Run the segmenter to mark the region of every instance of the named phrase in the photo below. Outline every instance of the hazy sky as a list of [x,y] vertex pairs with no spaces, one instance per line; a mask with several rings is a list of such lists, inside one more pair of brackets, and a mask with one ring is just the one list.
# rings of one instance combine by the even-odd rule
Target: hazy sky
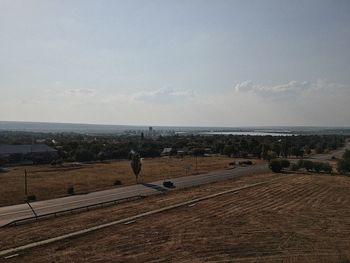
[[154,1],[48,0],[0,0],[0,120],[124,124],[224,126],[271,125],[317,125],[350,126],[350,0],[252,1],[214,1],[166,0]]

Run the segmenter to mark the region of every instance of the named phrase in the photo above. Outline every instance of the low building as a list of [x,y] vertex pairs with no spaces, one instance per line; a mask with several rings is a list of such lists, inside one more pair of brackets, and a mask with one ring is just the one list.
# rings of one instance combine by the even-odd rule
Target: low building
[[57,158],[57,150],[54,149],[45,144],[31,144],[29,145],[0,145],[0,157],[3,163],[26,163],[30,162],[34,164],[39,163],[48,163]]
[[173,149],[171,148],[164,148],[162,152],[161,151],[161,156],[170,156],[172,153]]

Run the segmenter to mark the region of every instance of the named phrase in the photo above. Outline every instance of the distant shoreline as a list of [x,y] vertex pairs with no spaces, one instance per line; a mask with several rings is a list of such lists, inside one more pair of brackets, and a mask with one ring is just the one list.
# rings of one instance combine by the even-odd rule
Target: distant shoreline
[[350,127],[324,127],[290,126],[260,126],[244,127],[220,127],[178,126],[157,126],[135,125],[117,125],[95,124],[56,123],[46,122],[31,122],[9,121],[0,121],[0,131],[36,132],[43,132],[54,133],[69,132],[85,134],[129,134],[133,132],[136,134],[146,131],[151,127],[160,134],[173,134],[182,135],[189,134],[226,135],[230,134],[235,135],[275,135],[280,134],[281,136],[302,134],[343,134],[350,135]]

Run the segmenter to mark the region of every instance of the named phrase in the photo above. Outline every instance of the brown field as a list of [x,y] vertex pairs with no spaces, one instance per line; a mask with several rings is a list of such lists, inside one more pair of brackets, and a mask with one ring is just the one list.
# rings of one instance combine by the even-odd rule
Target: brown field
[[[74,186],[76,193],[83,193],[111,188],[115,187],[114,182],[119,179],[124,186],[134,184],[135,178],[130,167],[130,162],[126,160],[114,161],[107,163],[86,164],[81,167],[71,168],[61,168],[48,165],[20,167],[13,167],[9,173],[0,173],[0,206],[23,203],[25,199],[24,190],[24,169],[28,170],[28,194],[36,196],[37,200],[42,200],[66,196],[68,187]],[[170,158],[166,157],[162,158],[144,159],[141,174],[141,179],[145,182],[150,182],[167,178],[173,178],[197,173],[203,173],[214,170],[223,169],[234,159],[222,156],[211,157],[198,157],[198,167],[197,171],[195,158],[191,157],[179,158]]]
[[[135,223],[128,225],[117,225],[79,237],[19,253],[19,256],[5,262],[179,262],[347,262],[350,258],[350,181],[349,177],[317,175],[279,175],[267,174],[241,178],[237,179],[151,197],[133,202],[94,211],[16,227],[5,228],[0,233],[0,246],[5,248],[33,241],[70,230],[75,230],[80,223],[80,228],[128,216],[192,198],[260,181],[276,179],[267,185],[263,185],[199,202],[194,206],[183,207],[138,219]],[[64,224],[71,221],[71,225]]]

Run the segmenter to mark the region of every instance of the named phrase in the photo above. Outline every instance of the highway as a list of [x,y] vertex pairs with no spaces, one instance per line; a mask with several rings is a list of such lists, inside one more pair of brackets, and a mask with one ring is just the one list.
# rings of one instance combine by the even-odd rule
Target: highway
[[[30,203],[38,216],[39,216],[80,208],[105,202],[113,201],[140,196],[148,196],[164,192],[196,186],[234,178],[236,177],[261,173],[268,172],[269,170],[266,164],[257,164],[257,165],[242,167],[237,167],[234,169],[216,171],[204,174],[194,175],[171,179],[176,188],[170,189],[163,187],[163,180],[150,183],[142,183],[135,185],[122,187],[80,195],[76,195],[60,198],[34,202]],[[16,220],[30,218],[34,216],[33,212],[27,204],[21,204],[12,206],[0,207],[0,227]]]

